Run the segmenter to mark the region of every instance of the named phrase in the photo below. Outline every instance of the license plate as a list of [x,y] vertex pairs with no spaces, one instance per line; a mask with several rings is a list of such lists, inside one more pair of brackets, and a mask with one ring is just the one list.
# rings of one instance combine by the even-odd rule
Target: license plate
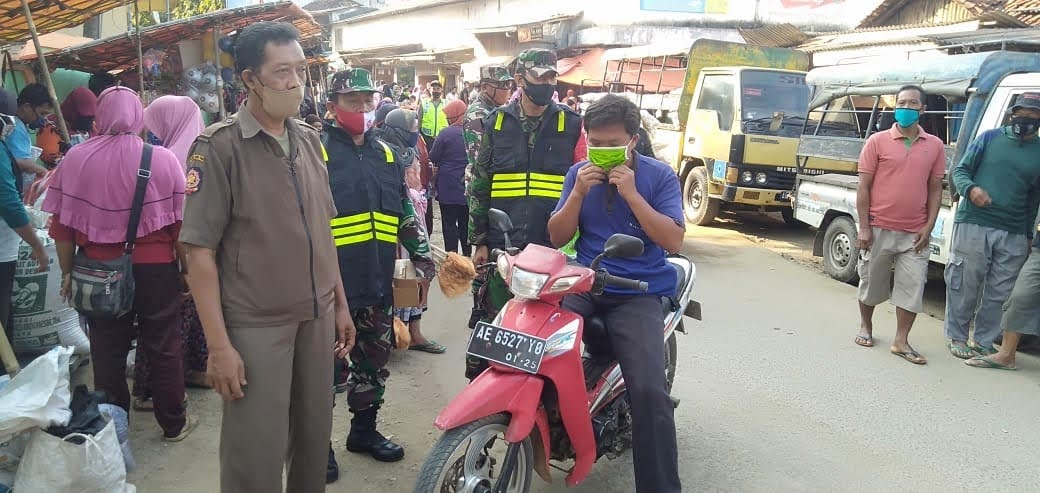
[[482,322],[476,325],[473,331],[467,352],[468,354],[482,358],[529,373],[537,373],[543,358],[546,343],[544,339],[539,338]]
[[778,200],[781,201],[790,201],[790,192],[788,191],[784,191],[779,194],[779,196]]

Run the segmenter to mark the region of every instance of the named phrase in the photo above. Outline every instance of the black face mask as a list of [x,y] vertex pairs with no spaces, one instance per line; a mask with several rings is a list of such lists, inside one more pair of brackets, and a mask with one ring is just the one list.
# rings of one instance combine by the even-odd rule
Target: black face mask
[[433,91],[432,93],[431,91],[432,97],[437,98],[438,98],[441,96],[442,92],[440,91]]
[[527,81],[523,90],[525,95],[537,106],[548,106],[552,101],[552,97],[555,90],[555,85],[551,84],[535,84]]
[[1023,139],[1036,135],[1040,126],[1040,119],[1025,117],[1012,117],[1010,121],[1011,130],[1014,136]]

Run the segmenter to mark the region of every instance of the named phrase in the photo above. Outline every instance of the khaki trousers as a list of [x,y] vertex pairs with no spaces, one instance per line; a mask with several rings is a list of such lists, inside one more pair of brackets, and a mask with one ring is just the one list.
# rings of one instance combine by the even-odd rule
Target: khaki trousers
[[289,493],[324,493],[327,456],[331,433],[333,401],[332,381],[334,331],[334,312],[330,310],[318,319],[297,324],[272,327],[228,328],[229,339],[243,359],[247,384],[244,398],[224,403],[220,447],[221,493],[282,493],[283,470],[289,470],[285,491]]

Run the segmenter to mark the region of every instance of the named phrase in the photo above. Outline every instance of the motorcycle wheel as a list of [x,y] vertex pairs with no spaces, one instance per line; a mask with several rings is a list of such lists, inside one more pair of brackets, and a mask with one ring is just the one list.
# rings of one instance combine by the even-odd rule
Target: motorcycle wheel
[[[666,376],[666,387],[670,395],[673,385],[677,363],[677,344],[675,331],[674,331],[666,341],[665,348]],[[682,329],[681,322],[680,325],[676,330],[678,331]]]
[[[503,464],[508,444],[503,439],[511,418],[508,414],[498,413],[445,432],[434,445],[420,471],[414,493],[489,493],[498,479],[495,473]],[[506,491],[510,493],[529,493],[533,476],[534,454],[532,442],[529,436],[521,444],[515,471]]]

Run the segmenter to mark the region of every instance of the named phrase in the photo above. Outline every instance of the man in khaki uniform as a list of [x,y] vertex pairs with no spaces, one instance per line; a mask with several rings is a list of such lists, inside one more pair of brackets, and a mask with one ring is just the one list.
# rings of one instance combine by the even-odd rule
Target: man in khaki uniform
[[332,420],[332,355],[346,356],[353,343],[354,330],[338,270],[338,263],[328,221],[336,216],[318,132],[293,120],[302,99],[307,66],[296,31],[290,24],[263,22],[246,27],[237,37],[236,67],[250,94],[239,113],[207,129],[197,140],[189,158],[184,221],[180,239],[188,248],[188,276],[206,336],[209,352],[208,373],[215,390],[224,398],[220,451],[222,493],[281,493],[283,469],[288,468],[287,491],[312,493],[325,492],[325,467]]

